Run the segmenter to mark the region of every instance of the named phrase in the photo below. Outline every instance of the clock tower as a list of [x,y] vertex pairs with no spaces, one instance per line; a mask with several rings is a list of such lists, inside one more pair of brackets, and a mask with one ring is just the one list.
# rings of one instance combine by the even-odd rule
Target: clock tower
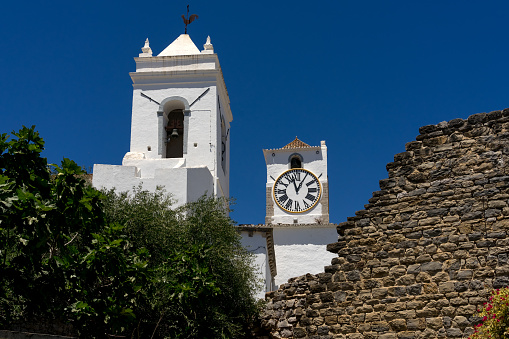
[[135,58],[136,70],[130,73],[133,85],[132,115],[131,126],[130,151],[125,154],[121,166],[94,164],[93,186],[102,188],[116,188],[117,192],[129,191],[140,185],[146,190],[152,191],[161,186],[176,200],[176,206],[195,201],[204,194],[213,195],[217,197],[229,197],[229,133],[232,116],[229,99],[218,57],[215,53],[209,37],[204,45],[204,50],[200,51],[187,34],[182,34],[155,57],[147,39],[141,53]]
[[320,146],[310,146],[297,138],[282,148],[263,150],[267,168],[266,201],[266,224],[329,224],[329,217],[327,162],[327,148],[323,140]]

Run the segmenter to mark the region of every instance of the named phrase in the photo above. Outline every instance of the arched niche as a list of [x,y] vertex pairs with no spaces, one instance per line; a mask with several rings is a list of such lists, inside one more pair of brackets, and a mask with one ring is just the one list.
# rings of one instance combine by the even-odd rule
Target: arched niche
[[[159,130],[158,154],[163,158],[171,157],[172,158],[176,158],[183,157],[187,152],[188,131],[189,125],[190,107],[188,102],[185,98],[178,96],[173,96],[164,99],[161,103],[157,112],[158,118],[158,132]],[[179,137],[171,137],[174,128],[171,126],[174,126],[176,120],[181,122],[183,126],[176,127]]]
[[291,169],[296,168],[303,168],[303,156],[297,153],[294,153],[290,155],[288,159],[289,168]]

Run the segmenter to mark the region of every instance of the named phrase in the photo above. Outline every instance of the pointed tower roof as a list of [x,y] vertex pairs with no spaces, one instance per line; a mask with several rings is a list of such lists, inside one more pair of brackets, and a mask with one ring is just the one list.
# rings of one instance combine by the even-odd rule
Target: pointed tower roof
[[199,50],[193,42],[188,34],[182,34],[162,51],[158,56],[170,56],[189,55],[193,55],[200,54]]
[[303,142],[297,138],[297,135],[296,138],[291,142],[285,146],[280,149],[284,149],[299,148],[304,148],[313,147]]
[[314,146],[312,146],[302,141],[296,136],[294,140],[288,144],[280,148],[268,149],[263,149],[264,153],[273,151],[288,152],[285,150],[294,149],[314,149],[319,150],[322,145],[323,146],[325,146],[325,142],[323,140],[321,146]]

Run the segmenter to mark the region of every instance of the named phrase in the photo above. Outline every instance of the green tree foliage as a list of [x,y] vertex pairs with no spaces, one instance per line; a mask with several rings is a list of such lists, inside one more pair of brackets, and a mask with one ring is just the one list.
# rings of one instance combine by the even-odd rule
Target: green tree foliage
[[6,134],[0,135],[0,327],[9,328],[16,322],[33,323],[41,320],[60,323],[70,323],[79,336],[100,338],[110,335],[144,338],[240,338],[257,311],[256,303],[251,293],[256,285],[251,256],[240,244],[240,238],[226,214],[225,202],[205,197],[196,202],[177,209],[171,209],[172,200],[161,191],[151,193],[138,189],[131,195],[96,191],[83,180],[84,172],[72,161],[64,159],[60,166],[49,165],[41,155],[45,143],[34,129],[24,127],[10,139]]
[[239,233],[234,229],[231,219],[227,217],[225,201],[204,197],[179,209],[171,209],[171,201],[162,190],[152,193],[137,188],[133,195],[122,194],[118,195],[112,191],[107,193],[105,209],[108,220],[122,224],[136,246],[146,248],[152,254],[149,265],[153,278],[147,302],[140,310],[142,314],[139,318],[141,327],[147,329],[155,329],[158,336],[176,338],[240,338],[257,313],[257,304],[252,292],[259,286],[253,268],[252,255],[241,246]]
[[120,333],[134,318],[133,309],[136,305],[136,291],[146,280],[147,264],[145,258],[147,254],[144,248],[133,249],[120,225],[106,223],[101,201],[103,195],[85,183],[82,169],[72,161],[64,159],[60,166],[53,165],[53,176],[46,159],[41,157],[44,141],[34,129],[24,127],[10,140],[6,134],[0,135],[0,325],[8,326],[17,321],[30,323],[42,318],[52,321],[70,322],[84,336],[92,330],[96,333]]

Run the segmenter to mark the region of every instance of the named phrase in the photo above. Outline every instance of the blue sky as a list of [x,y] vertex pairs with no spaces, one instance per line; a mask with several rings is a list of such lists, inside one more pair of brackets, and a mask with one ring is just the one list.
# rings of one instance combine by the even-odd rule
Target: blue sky
[[[420,126],[509,107],[508,24],[509,1],[376,1],[279,2],[265,1],[189,1],[191,13],[200,15],[189,27],[189,35],[200,49],[209,34],[221,64],[229,94],[234,118],[231,130],[231,193],[237,203],[232,217],[240,223],[263,223],[265,214],[265,186],[266,172],[262,149],[282,147],[297,136],[307,144],[318,145],[325,139],[328,147],[331,221],[340,223],[364,206],[378,186],[378,181],[387,177],[385,166],[396,153],[405,151],[405,143],[415,140]],[[129,148],[132,88],[128,73],[135,70],[134,60],[147,37],[156,55],[185,30],[180,16],[185,13],[187,1],[55,1],[6,2],[0,14],[0,28],[2,45],[0,95],[0,132],[9,132],[25,125],[35,125],[46,142],[45,156],[53,163],[67,157],[88,168],[95,163],[119,164]]]

